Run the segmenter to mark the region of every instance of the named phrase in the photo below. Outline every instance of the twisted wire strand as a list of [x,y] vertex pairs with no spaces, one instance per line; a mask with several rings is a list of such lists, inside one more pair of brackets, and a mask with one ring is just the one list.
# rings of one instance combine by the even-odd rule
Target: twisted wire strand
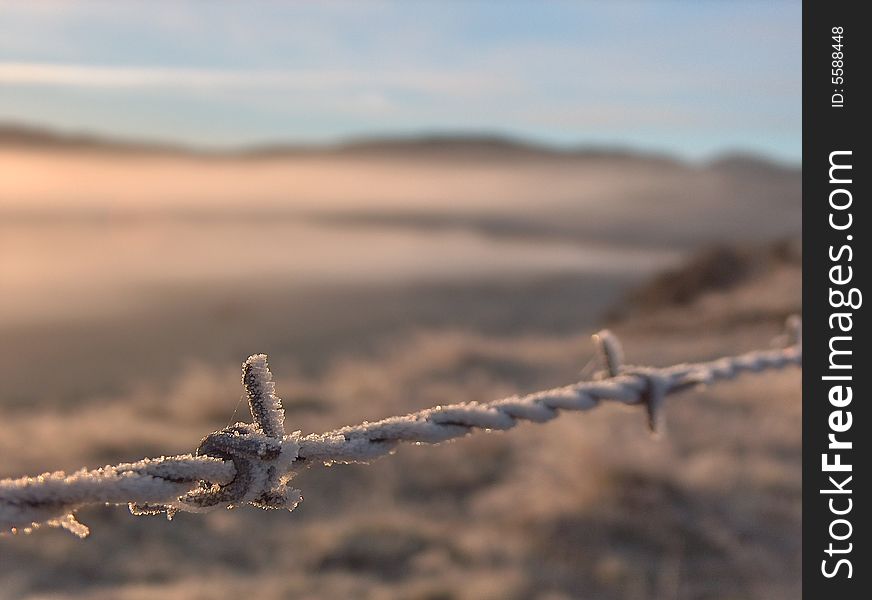
[[84,538],[89,530],[74,518],[75,511],[90,504],[129,504],[132,514],[166,513],[169,519],[178,511],[200,512],[221,506],[231,507],[247,503],[263,508],[294,508],[302,499],[300,492],[287,486],[296,473],[312,465],[342,462],[366,462],[389,453],[401,442],[436,443],[467,435],[474,430],[509,430],[520,421],[543,423],[557,417],[562,410],[586,411],[608,401],[645,406],[652,431],[659,429],[661,407],[666,396],[692,387],[732,379],[746,372],[757,373],[801,364],[802,354],[798,320],[791,325],[793,345],[784,348],[754,351],[707,362],[680,364],[664,368],[622,366],[620,343],[606,330],[594,336],[604,369],[599,379],[486,403],[470,402],[439,406],[413,413],[345,427],[321,434],[283,433],[284,412],[275,391],[265,355],[254,355],[243,364],[243,379],[255,423],[240,423],[206,436],[195,454],[155,458],[67,474],[60,472],[0,481],[0,532],[28,531],[42,524],[63,527]]
[[659,400],[666,395],[691,387],[734,378],[745,372],[759,372],[801,364],[801,345],[781,349],[757,351],[704,363],[681,364],[666,368],[624,367],[619,375],[598,381],[585,381],[520,397],[515,396],[487,403],[470,402],[436,407],[403,416],[392,417],[375,422],[346,427],[322,434],[311,434],[297,439],[299,444],[298,459],[314,462],[362,462],[388,454],[400,442],[437,443],[466,435],[473,429],[508,430],[522,420],[542,423],[557,417],[560,410],[585,411],[597,407],[601,402],[612,401],[629,405],[651,403],[653,395]]

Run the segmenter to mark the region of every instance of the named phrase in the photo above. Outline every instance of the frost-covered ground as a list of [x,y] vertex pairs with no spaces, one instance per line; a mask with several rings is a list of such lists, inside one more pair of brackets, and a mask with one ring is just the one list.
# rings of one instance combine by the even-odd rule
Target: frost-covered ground
[[[92,537],[82,542],[60,531],[44,530],[30,537],[0,539],[2,594],[8,597],[186,598],[251,593],[260,597],[535,598],[796,598],[799,594],[800,526],[800,388],[798,371],[739,380],[675,398],[668,403],[668,432],[660,441],[649,438],[641,411],[610,406],[585,414],[567,414],[545,426],[524,425],[507,433],[481,434],[437,447],[411,446],[370,466],[346,465],[312,469],[297,480],[307,500],[293,513],[240,510],[202,515],[180,515],[171,524],[159,518],[133,518],[122,508],[86,510],[81,517],[92,526]],[[455,331],[424,331],[396,342],[389,350],[341,358],[316,375],[293,374],[279,359],[272,359],[291,427],[311,432],[459,399],[482,399],[574,381],[593,351],[582,330],[558,334],[486,335]],[[6,411],[2,450],[4,472],[14,475],[51,465],[68,467],[189,449],[203,433],[227,423],[238,396],[238,368],[183,364],[164,388],[146,386],[120,396],[109,395],[74,409],[18,407]],[[781,263],[731,290],[703,295],[688,306],[642,314],[616,325],[631,362],[657,364],[709,357],[767,345],[777,334],[781,317],[798,309],[800,268]]]
[[[442,181],[448,166],[423,181],[404,171],[392,201],[419,188],[445,191],[452,203],[436,205],[419,192],[416,202],[443,210],[441,217],[351,213],[299,224],[286,216],[204,222],[190,216],[124,216],[109,212],[55,219],[14,208],[0,224],[0,415],[0,478],[191,451],[203,435],[230,422],[240,399],[239,364],[251,353],[268,351],[290,430],[319,431],[453,401],[487,400],[576,381],[593,355],[589,335],[607,321],[623,340],[629,362],[662,365],[766,347],[780,331],[784,317],[799,310],[801,271],[790,246],[710,251],[676,274],[653,280],[617,311],[615,302],[707,240],[741,238],[747,220],[757,238],[776,237],[790,223],[759,218],[759,214],[789,214],[798,174],[729,174],[735,163],[708,170],[658,164],[618,168],[539,165],[528,169],[487,164]],[[242,509],[165,519],[130,516],[124,507],[85,509],[80,516],[93,530],[85,542],[51,528],[26,537],[0,537],[0,598],[389,598],[792,599],[800,596],[800,375],[794,369],[695,391],[668,400],[666,436],[651,439],[641,411],[615,406],[435,446],[409,446],[373,464],[314,468],[297,478],[306,500],[294,513]],[[613,192],[625,205],[604,202],[597,222],[572,209],[571,189],[585,183],[585,198]],[[265,174],[253,189],[276,190],[298,171],[256,164]],[[16,197],[59,199],[63,193],[17,182]],[[315,227],[330,229],[305,244],[287,235]],[[183,198],[209,177],[197,172],[180,189]],[[108,181],[121,186],[131,176],[122,161]],[[533,209],[525,194],[533,189],[546,198]],[[698,214],[678,211],[698,200],[708,203]],[[773,206],[761,207],[761,197],[783,191]],[[742,199],[718,212],[717,205],[734,195]],[[689,232],[687,238],[666,243],[677,230]],[[514,188],[499,181],[513,172]],[[158,182],[172,190],[172,176]]]

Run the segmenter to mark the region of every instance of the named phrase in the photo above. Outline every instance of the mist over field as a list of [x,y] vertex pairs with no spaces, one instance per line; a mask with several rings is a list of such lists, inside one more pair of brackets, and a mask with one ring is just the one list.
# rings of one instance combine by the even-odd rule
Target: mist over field
[[[204,435],[242,417],[239,365],[251,353],[268,352],[290,431],[317,432],[451,402],[491,399],[576,382],[594,354],[588,335],[607,324],[621,336],[631,363],[665,365],[768,347],[800,304],[800,170],[742,154],[695,164],[660,155],[590,148],[557,150],[502,138],[448,137],[377,139],[326,147],[273,147],[221,153],[59,137],[39,131],[7,127],[0,136],[0,457],[0,478],[192,451]],[[667,403],[668,433],[658,441],[649,437],[642,412],[612,406],[502,433],[483,433],[439,446],[410,446],[372,464],[314,468],[294,481],[306,498],[294,513],[242,509],[164,519],[130,516],[122,506],[83,510],[93,536],[84,543],[59,530],[43,529],[28,537],[0,537],[0,598],[208,598],[252,593],[262,598],[796,598],[800,592],[800,372],[789,370],[682,394]]]

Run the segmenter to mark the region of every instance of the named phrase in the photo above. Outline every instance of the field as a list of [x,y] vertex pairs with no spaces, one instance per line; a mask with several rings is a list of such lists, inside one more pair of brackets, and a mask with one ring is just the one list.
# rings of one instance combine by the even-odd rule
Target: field
[[[0,138],[0,415],[0,478],[191,451],[203,435],[241,417],[239,365],[251,353],[268,352],[290,430],[319,431],[454,401],[482,400],[569,383],[590,372],[590,334],[606,323],[620,335],[632,363],[664,365],[769,346],[787,315],[800,311],[799,171],[748,157],[729,157],[703,166],[620,152],[551,152],[490,139],[365,143],[320,151],[278,149],[237,156],[206,156],[174,151]],[[306,500],[292,513],[243,509],[165,519],[130,516],[124,507],[91,508],[80,515],[93,531],[84,543],[62,531],[45,529],[25,537],[0,536],[0,598],[208,598],[252,594],[262,598],[604,598],[791,598],[800,596],[800,376],[792,370],[682,394],[668,402],[666,436],[650,438],[642,411],[609,407],[503,433],[484,433],[438,446],[410,446],[372,464],[316,467],[297,478]]]

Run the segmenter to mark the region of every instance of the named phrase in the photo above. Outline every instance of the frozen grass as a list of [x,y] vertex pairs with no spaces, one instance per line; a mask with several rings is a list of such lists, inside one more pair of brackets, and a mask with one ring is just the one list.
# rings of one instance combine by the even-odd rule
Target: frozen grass
[[[147,157],[110,159],[85,153],[44,153],[5,149],[0,158],[8,174],[0,198],[0,414],[0,476],[114,463],[162,453],[191,452],[202,435],[238,419],[239,361],[254,351],[268,352],[285,406],[287,430],[319,431],[431,406],[449,398],[483,401],[575,380],[593,353],[588,337],[622,292],[653,272],[669,253],[716,240],[767,239],[799,231],[799,171],[610,158],[557,161],[332,159],[241,161]],[[95,531],[85,543],[54,529],[33,537],[0,538],[0,598],[383,598],[422,599],[503,598],[639,600],[648,598],[792,600],[800,596],[800,388],[798,371],[758,379],[750,378],[677,398],[667,406],[668,436],[652,442],[641,411],[613,406],[502,434],[483,434],[435,447],[406,447],[373,465],[311,470],[296,480],[308,498],[294,513],[239,510],[165,519],[132,518],[117,508],[87,510],[82,516]],[[613,324],[633,363],[665,365],[764,347],[798,305],[801,278],[797,265],[776,265],[729,289],[698,294],[689,305],[631,312],[630,320]],[[590,264],[604,244],[630,272],[593,273]],[[268,271],[251,273],[246,251],[262,252]]]
[[[256,592],[259,597],[472,598],[794,598],[800,595],[800,390],[798,370],[767,376],[764,394],[759,380],[749,378],[678,398],[668,406],[669,434],[660,441],[649,439],[642,414],[612,406],[582,416],[569,414],[544,426],[521,426],[509,434],[480,435],[435,447],[408,447],[370,466],[342,466],[306,472],[297,480],[309,499],[292,514],[242,510],[180,517],[170,524],[161,519],[133,519],[117,509],[92,509],[84,515],[95,531],[85,545],[60,531],[45,531],[31,538],[0,538],[0,594],[10,597],[199,598]],[[275,375],[287,409],[287,428],[315,431],[428,406],[448,397],[484,400],[574,379],[594,351],[583,332],[571,335],[491,335],[433,330],[409,337],[378,352],[344,356],[315,373],[280,371]],[[164,386],[142,384],[59,412],[55,407],[8,410],[1,449],[4,475],[130,459],[156,452],[187,451],[202,432],[225,426],[238,399],[236,365],[188,365]],[[798,308],[799,267],[783,264],[728,291],[705,294],[676,315],[668,308],[616,325],[632,362],[666,365],[682,359],[703,359],[764,345],[777,334],[782,317]],[[717,335],[699,335],[700,322]]]

